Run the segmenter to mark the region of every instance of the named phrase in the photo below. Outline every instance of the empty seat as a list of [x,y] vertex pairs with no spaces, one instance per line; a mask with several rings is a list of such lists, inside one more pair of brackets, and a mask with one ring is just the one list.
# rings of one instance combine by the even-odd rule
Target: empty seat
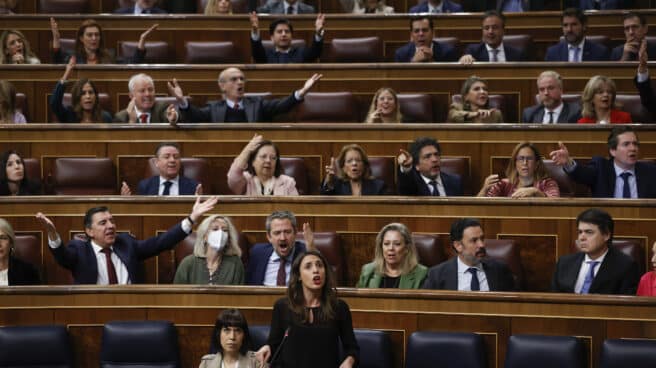
[[90,0],[39,0],[39,13],[88,13],[89,9]]
[[112,195],[117,193],[116,173],[111,158],[59,158],[55,160],[52,176],[52,188],[53,194],[60,195]]
[[249,326],[249,332],[254,352],[261,347],[266,344],[269,335],[270,329],[270,325],[261,325]]
[[403,122],[410,123],[431,123],[434,121],[433,116],[433,104],[430,95],[426,94],[398,94],[397,96],[403,118]]
[[358,111],[355,98],[351,92],[310,92],[306,94],[303,102],[297,107],[296,122],[358,122]]
[[642,105],[641,100],[639,95],[616,94],[616,103],[620,109],[631,114],[632,121],[635,123],[651,123],[655,121],[651,113]]
[[40,240],[37,236],[28,234],[24,235],[16,233],[14,246],[15,256],[20,259],[33,265],[39,272],[41,275],[41,260],[42,256],[41,249],[41,244]]
[[396,189],[395,180],[395,157],[373,157],[369,156],[369,160],[371,172],[372,176],[377,179],[382,180],[385,184],[385,194],[394,194]]
[[106,323],[103,329],[100,357],[100,368],[132,368],[136,367],[143,368],[176,368],[180,365],[177,330],[170,321],[114,321]]
[[463,195],[471,195],[471,180],[469,159],[465,157],[442,157],[440,162],[441,168],[445,173],[459,175],[461,179],[463,187]]
[[309,180],[306,167],[304,162],[302,158],[290,157],[281,157],[280,161],[282,169],[282,173],[295,179],[296,183],[296,187],[299,195],[304,195],[309,194]]
[[239,56],[232,41],[218,42],[195,42],[189,41],[185,43],[186,54],[185,57],[185,63],[192,64],[229,63],[236,63],[240,61]]
[[[209,165],[206,159],[193,157],[181,157],[181,175],[194,180],[202,185],[204,195],[211,194],[212,191]],[[156,166],[156,158],[149,158],[149,163],[146,169],[144,178],[148,178],[159,175],[159,171]]]
[[620,251],[629,256],[637,263],[640,275],[646,273],[645,250],[641,242],[637,239],[613,238],[611,243],[613,247]]
[[73,55],[75,54],[75,46],[76,40],[73,38],[60,38],[60,48],[61,50],[64,54]]
[[[332,270],[335,277],[335,280],[338,286],[343,286],[343,282],[346,276],[346,262],[339,236],[336,232],[314,232],[314,245],[325,257]],[[303,231],[296,234],[296,240],[303,240]]]
[[383,48],[381,39],[377,36],[371,37],[349,38],[332,38],[326,57],[322,58],[322,62],[357,63],[370,63],[381,62],[383,58]]
[[488,257],[506,264],[513,274],[513,276],[516,290],[523,290],[524,286],[524,273],[520,257],[519,248],[513,239],[486,239],[484,241]]
[[533,49],[534,49],[533,44],[532,36],[527,34],[511,35],[507,34],[503,36],[503,42],[504,46],[510,46],[523,52],[526,54],[526,60],[529,61],[534,60]]
[[608,339],[604,341],[601,349],[600,364],[600,368],[623,368],[627,367],[634,368],[652,368],[656,363],[656,340],[630,339]]
[[435,234],[412,233],[412,238],[416,248],[419,263],[429,268],[438,264],[446,260],[447,256],[445,254],[444,247],[441,242],[439,236]]
[[551,160],[543,160],[543,163],[549,177],[555,180],[558,184],[560,192],[560,197],[574,197],[576,192],[575,190],[576,184],[563,169],[562,167],[557,165]]
[[505,363],[505,368],[523,368],[527,367],[536,368],[582,368],[587,367],[585,347],[582,341],[575,337],[569,336],[516,335],[509,337]]
[[35,158],[23,158],[24,170],[25,174],[29,180],[36,181],[42,184],[41,165],[39,159]]
[[460,47],[460,42],[458,38],[456,37],[437,37],[432,39],[434,40],[432,41],[436,42],[441,45],[450,47],[456,49],[456,53],[460,54],[459,45]]
[[[146,54],[144,58],[144,63],[169,63],[170,61],[169,46],[167,42],[163,41],[153,41],[145,43]],[[123,59],[128,59],[133,56],[137,48],[138,42],[128,41],[120,42],[119,50],[120,50],[119,56]]]
[[419,331],[414,333],[409,337],[406,354],[406,368],[422,368],[445,367],[474,368],[483,368],[487,367],[487,359],[483,339],[480,335],[473,333],[443,332]]
[[49,325],[45,326],[16,326],[0,327],[0,366],[4,367],[21,368],[19,367],[31,368],[35,367],[44,368],[58,368],[73,367],[73,358],[71,344],[66,327],[57,325]]
[[[391,341],[389,335],[383,331],[368,329],[354,329],[355,337],[360,349],[359,363],[358,368],[393,368],[393,361]],[[340,355],[344,360],[345,356],[340,343]]]

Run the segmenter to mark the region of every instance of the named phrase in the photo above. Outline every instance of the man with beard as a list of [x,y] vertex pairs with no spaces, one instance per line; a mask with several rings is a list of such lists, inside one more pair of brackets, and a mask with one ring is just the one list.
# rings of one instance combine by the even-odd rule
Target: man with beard
[[428,17],[420,17],[410,19],[411,41],[395,51],[395,62],[448,62],[457,61],[457,55],[455,49],[446,45],[433,41],[433,30],[434,26],[432,18]]
[[398,173],[398,194],[409,196],[463,196],[463,191],[461,179],[458,175],[453,175],[445,173],[440,170],[441,154],[441,149],[439,143],[434,139],[430,137],[420,137],[413,141],[408,148],[409,152],[401,149],[397,159],[400,171]]
[[452,290],[469,291],[514,291],[515,287],[512,273],[506,264],[486,258],[486,250],[484,240],[484,234],[481,224],[477,219],[465,218],[456,221],[451,225],[450,236],[451,244],[457,256],[429,269],[428,275],[422,287],[424,289]]
[[538,77],[537,82],[540,104],[525,108],[522,115],[522,123],[552,124],[576,123],[581,116],[581,108],[578,103],[562,101],[562,96],[563,90],[561,77],[556,71],[544,71]]
[[304,239],[305,243],[296,241],[297,223],[295,216],[289,211],[276,211],[267,217],[265,225],[268,243],[262,243],[256,244],[251,248],[246,269],[246,285],[286,286],[289,281],[293,261],[307,250],[314,250],[313,233],[308,223],[303,224]]
[[594,198],[656,198],[656,165],[651,162],[639,162],[639,142],[636,134],[630,126],[619,126],[612,129],[607,141],[610,157],[609,159],[597,156],[593,157],[587,164],[583,165],[578,163],[570,157],[567,147],[559,141],[559,149],[551,152],[550,156],[556,165],[562,166],[566,173],[575,181],[590,186]]
[[511,62],[526,61],[527,57],[526,50],[520,50],[510,46],[503,44],[503,40],[505,31],[505,16],[497,11],[491,10],[484,13],[482,20],[482,42],[468,45],[463,55],[459,60],[459,64],[470,65],[476,61],[483,62]]
[[549,47],[546,52],[545,61],[567,61],[571,62],[594,61],[605,61],[609,60],[609,51],[606,46],[585,40],[585,36],[587,29],[587,18],[581,9],[569,8],[563,11],[562,22],[563,35],[564,39],[557,44]]

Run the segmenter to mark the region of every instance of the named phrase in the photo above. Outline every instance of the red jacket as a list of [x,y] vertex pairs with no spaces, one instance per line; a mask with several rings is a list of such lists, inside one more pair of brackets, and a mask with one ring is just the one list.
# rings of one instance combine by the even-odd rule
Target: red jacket
[[[611,110],[610,117],[610,124],[621,124],[632,123],[632,121],[630,113],[619,110]],[[578,124],[594,124],[597,122],[595,118],[589,117],[583,117],[578,120]]]

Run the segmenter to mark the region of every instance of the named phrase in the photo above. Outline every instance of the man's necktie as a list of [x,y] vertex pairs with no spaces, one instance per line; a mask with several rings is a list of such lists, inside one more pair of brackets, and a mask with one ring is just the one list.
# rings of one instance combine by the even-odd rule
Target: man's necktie
[[588,294],[589,290],[594,278],[594,271],[595,267],[600,263],[597,261],[587,261],[588,265],[589,265],[589,269],[584,280],[583,285],[580,292],[582,294]]
[[289,6],[287,9],[287,14],[294,14],[294,10],[293,6]]
[[278,62],[282,64],[289,63],[289,54],[286,52],[279,52],[278,55]]
[[554,122],[554,113],[553,111],[549,111],[548,113],[549,115],[549,119],[548,124],[553,124]]
[[277,286],[285,286],[286,284],[286,269],[285,271],[286,259],[282,257],[280,259],[279,269],[277,275],[277,280],[276,282]]
[[234,110],[240,110],[240,103],[238,102],[234,104]]
[[491,52],[491,62],[498,62],[498,56],[499,50],[497,49],[492,49]]
[[432,190],[431,196],[440,196],[439,189],[438,191],[437,183],[435,180],[431,180],[430,182],[429,180],[429,184]]
[[467,272],[470,272],[472,276],[471,281],[470,287],[471,291],[480,291],[480,285],[477,273],[477,268],[472,267],[467,270]]
[[162,184],[164,184],[164,189],[162,194],[163,196],[167,196],[170,195],[170,189],[173,183],[174,182],[168,181],[166,181]]
[[148,114],[144,113],[139,116],[139,117],[141,124],[147,124],[148,122]]
[[623,180],[623,193],[622,198],[632,198],[631,196],[631,192],[629,182],[629,177],[633,175],[632,174],[631,172],[623,172],[620,176]]
[[111,255],[112,251],[111,248],[104,248],[100,251],[105,254],[106,260],[107,273],[108,275],[109,284],[116,284],[118,283],[116,271],[113,263],[111,259]]
[[575,47],[573,50],[573,62],[579,62],[580,49],[579,47]]

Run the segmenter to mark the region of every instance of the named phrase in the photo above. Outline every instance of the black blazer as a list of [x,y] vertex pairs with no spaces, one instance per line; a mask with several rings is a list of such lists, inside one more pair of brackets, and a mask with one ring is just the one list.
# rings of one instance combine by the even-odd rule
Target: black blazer
[[639,92],[641,103],[645,108],[653,114],[656,114],[656,95],[653,88],[651,78],[641,83],[637,82],[637,76],[634,80],[634,83]]
[[[630,257],[612,247],[610,247],[603,262],[599,267],[598,271],[589,289],[589,293],[602,294],[612,294],[635,295],[640,277],[636,262]],[[581,252],[563,256],[559,258],[552,280],[551,289],[554,292],[573,293],[580,269],[582,263],[585,258],[585,254]]]
[[[568,174],[573,180],[590,186],[592,192],[592,196],[596,198],[614,198],[616,177],[613,160],[595,156],[588,164],[584,165],[577,164],[575,170]],[[642,162],[637,162],[635,166],[636,182],[638,194],[638,198],[656,198],[656,165],[652,163]]]
[[272,64],[285,63],[306,63],[313,62],[320,57],[323,46],[323,39],[318,41],[313,37],[312,45],[310,48],[304,47],[292,47],[287,54],[288,60],[283,62],[281,59],[281,53],[276,51],[275,49],[265,49],[262,43],[261,39],[255,41],[251,39],[251,45],[253,58],[256,63],[268,63]]
[[[346,180],[336,178],[332,183],[332,187],[328,184],[324,182],[320,190],[320,194],[325,195],[352,195],[350,182]],[[385,195],[385,184],[382,180],[376,179],[364,179],[362,182],[362,195]]]
[[[458,281],[457,256],[450,259],[430,268],[426,279],[421,289],[454,290],[458,290]],[[512,273],[506,264],[488,258],[481,260],[490,291],[515,291],[514,279]]]
[[[433,61],[440,62],[453,62],[458,60],[458,57],[454,48],[450,47],[446,45],[441,45],[433,40],[432,44],[433,54]],[[415,54],[416,50],[415,44],[412,42],[408,42],[407,44],[399,48],[395,52],[395,62],[410,62]]]
[[[581,117],[581,109],[579,103],[572,103],[563,101],[563,108],[559,116],[557,122],[559,124],[576,124]],[[522,123],[542,123],[545,112],[544,106],[540,104],[525,108],[522,114]]]
[[[295,98],[294,94],[285,98],[268,100],[261,97],[244,97],[240,103],[243,104],[248,122],[265,122],[270,121],[278,114],[286,113],[301,101]],[[180,109],[181,113],[181,121],[188,123],[203,122],[224,123],[228,106],[225,100],[208,102],[206,106],[198,108],[188,103],[187,109]]]
[[[414,196],[431,196],[431,190],[417,171],[414,166],[406,174],[399,170],[397,187],[399,195]],[[441,171],[440,176],[447,196],[463,196],[463,191],[461,179],[458,175],[447,174]]]
[[[468,54],[473,56],[475,60],[485,62],[489,62],[489,57],[485,42],[480,42],[482,43],[468,45],[464,53],[464,55]],[[527,58],[525,50],[520,50],[504,44],[504,49],[505,57],[507,62],[511,62],[526,61]]]
[[37,285],[41,284],[39,274],[36,268],[31,264],[23,261],[10,255],[9,257],[8,272],[8,282],[9,286],[22,285]]
[[[23,180],[19,189],[18,194],[19,196],[28,195],[42,195],[42,190],[41,184],[39,181],[27,180]],[[0,181],[0,196],[7,196],[11,195],[7,180]]]
[[[159,189],[159,176],[157,175],[140,181],[137,188],[137,195],[158,195]],[[179,190],[179,195],[194,195],[198,183],[194,180],[183,176],[179,176],[178,184]]]
[[[60,82],[57,82],[52,94],[49,98],[49,105],[52,111],[56,116],[60,123],[80,123],[80,121],[72,106],[64,106],[62,102],[64,95],[64,84]],[[101,115],[102,119],[102,123],[112,123],[112,115],[108,112],[102,109]]]

